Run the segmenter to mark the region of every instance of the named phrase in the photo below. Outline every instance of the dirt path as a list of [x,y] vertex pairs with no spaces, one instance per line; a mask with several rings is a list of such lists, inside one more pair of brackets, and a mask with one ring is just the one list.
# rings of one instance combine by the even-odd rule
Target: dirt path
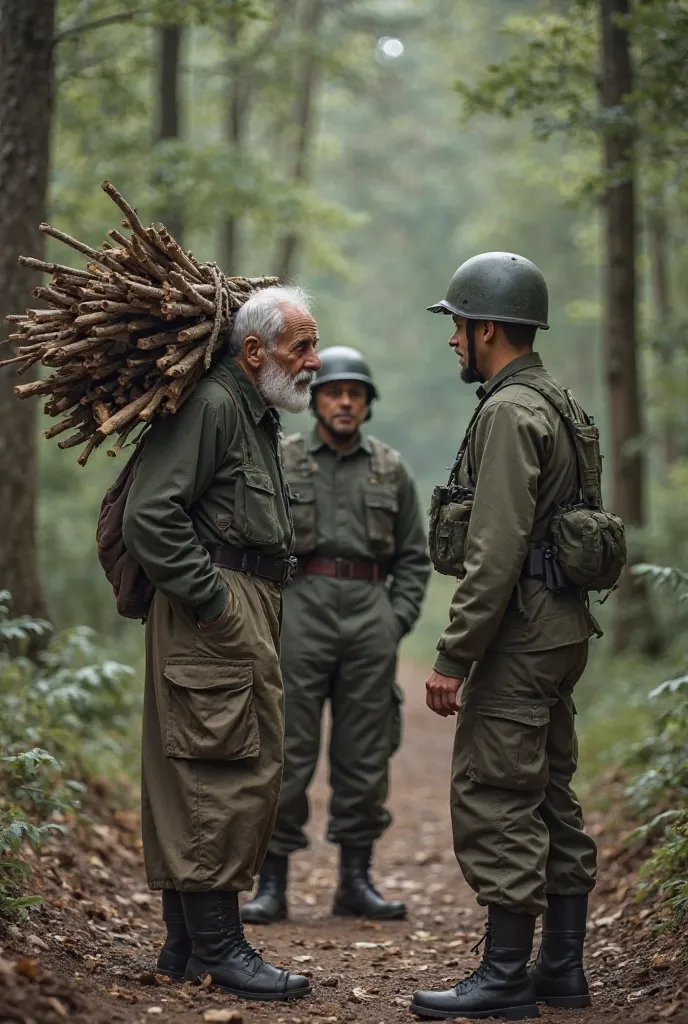
[[[320,771],[313,793],[312,849],[293,858],[289,924],[248,930],[250,938],[275,962],[311,976],[314,994],[305,1001],[289,1004],[246,1004],[220,994],[190,986],[160,984],[151,972],[161,937],[158,897],[144,888],[135,816],[120,812],[47,850],[35,864],[35,884],[46,900],[28,932],[13,928],[6,934],[0,970],[0,1021],[21,1024],[130,1024],[157,1021],[188,1023],[216,1019],[209,1011],[236,1010],[245,1024],[338,1024],[384,1024],[414,1020],[407,1010],[413,989],[449,986],[474,968],[479,958],[470,951],[482,934],[484,916],[461,878],[452,853],[447,798],[453,724],[428,713],[422,701],[422,673],[405,669],[403,681],[407,695],[405,740],[393,766],[393,826],[379,846],[375,877],[385,894],[405,899],[409,909],[408,921],[383,925],[332,919],[329,911],[335,883],[336,851],[321,840],[327,795],[324,770]],[[652,939],[652,912],[636,904],[610,848],[597,892],[588,947],[589,975],[596,1002],[592,1010],[566,1013],[543,1010],[542,1017],[553,1024],[670,1020],[675,1024],[688,1022],[685,949],[674,948],[675,939]],[[601,834],[601,822],[590,826]]]

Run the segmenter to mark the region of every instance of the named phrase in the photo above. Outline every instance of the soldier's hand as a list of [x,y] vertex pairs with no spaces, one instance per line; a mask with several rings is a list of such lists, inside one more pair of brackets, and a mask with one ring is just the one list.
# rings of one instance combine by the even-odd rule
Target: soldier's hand
[[458,711],[458,694],[464,679],[449,677],[433,671],[426,681],[426,705],[433,711],[443,717],[454,716]]

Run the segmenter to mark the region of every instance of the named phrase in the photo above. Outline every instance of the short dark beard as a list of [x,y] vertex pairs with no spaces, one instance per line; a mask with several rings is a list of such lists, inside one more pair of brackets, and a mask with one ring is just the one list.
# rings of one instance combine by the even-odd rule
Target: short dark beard
[[478,384],[483,382],[483,378],[469,366],[463,366],[460,372],[460,377],[461,381],[467,384]]
[[334,427],[330,424],[320,415],[316,413],[316,418],[323,428],[333,439],[344,440],[352,438],[358,434],[360,428],[356,427],[351,429],[341,430]]

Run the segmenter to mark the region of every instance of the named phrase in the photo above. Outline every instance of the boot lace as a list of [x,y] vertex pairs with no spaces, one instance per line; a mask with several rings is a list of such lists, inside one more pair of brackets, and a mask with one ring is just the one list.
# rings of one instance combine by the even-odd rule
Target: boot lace
[[[457,994],[462,994],[468,991],[485,976],[490,968],[485,957],[475,970],[466,978],[458,982],[454,987]],[[485,951],[486,955],[490,951],[491,939],[489,925],[487,925],[484,934],[470,951],[472,954],[477,954],[485,944]]]

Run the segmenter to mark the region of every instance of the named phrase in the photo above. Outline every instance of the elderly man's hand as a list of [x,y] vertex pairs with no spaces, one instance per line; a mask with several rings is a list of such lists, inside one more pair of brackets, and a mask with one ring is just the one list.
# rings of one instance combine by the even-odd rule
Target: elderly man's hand
[[433,670],[426,682],[426,705],[433,711],[443,717],[454,716],[458,711],[458,694],[464,680],[443,675]]

